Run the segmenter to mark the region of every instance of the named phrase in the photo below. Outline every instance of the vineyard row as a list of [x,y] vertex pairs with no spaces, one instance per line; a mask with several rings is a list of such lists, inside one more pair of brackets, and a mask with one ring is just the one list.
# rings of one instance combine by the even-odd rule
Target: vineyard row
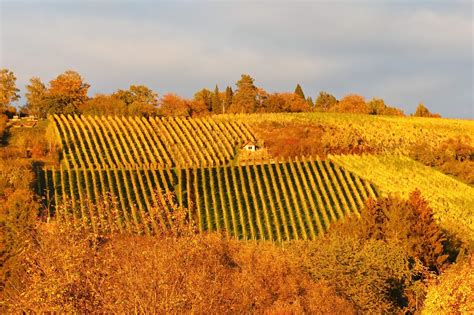
[[154,213],[152,217],[157,222],[150,222],[150,213],[160,201],[162,194],[154,192],[174,192],[178,203],[189,210],[190,217],[194,220],[200,231],[220,231],[228,236],[243,239],[261,239],[275,241],[282,241],[296,239],[313,239],[327,230],[331,223],[344,217],[358,214],[366,199],[377,195],[373,186],[368,182],[329,161],[303,159],[281,163],[269,163],[230,167],[171,168],[125,168],[109,167],[97,169],[63,167],[41,171],[38,189],[44,196],[51,209],[65,201],[69,202],[75,219],[90,223],[96,231],[103,225],[98,222],[105,214],[93,213],[84,206],[88,200],[95,201],[101,196],[109,194],[118,197],[115,212],[119,213],[120,227],[130,231],[142,231],[152,233],[166,218],[161,213]]
[[72,168],[105,167],[133,167],[137,166],[160,167],[181,167],[226,165],[233,160],[240,145],[247,141],[255,140],[254,136],[245,124],[238,122],[217,122],[210,118],[200,119],[190,119],[175,117],[158,118],[152,117],[148,118],[132,116],[103,116],[53,115],[53,126],[63,150],[63,156],[64,166]]

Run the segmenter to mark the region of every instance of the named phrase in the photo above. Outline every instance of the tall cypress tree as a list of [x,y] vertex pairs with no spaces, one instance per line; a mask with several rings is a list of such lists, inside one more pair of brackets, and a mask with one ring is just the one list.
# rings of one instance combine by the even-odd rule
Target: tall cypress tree
[[218,85],[216,85],[211,100],[212,113],[217,114],[223,113],[221,104],[222,102],[220,98],[219,92]]
[[305,100],[306,98],[302,89],[299,83],[296,87],[294,93],[299,96],[303,99]]
[[232,104],[233,98],[233,94],[234,94],[232,89],[229,85],[228,87],[227,85],[224,99],[222,103],[222,111],[224,114],[227,110]]

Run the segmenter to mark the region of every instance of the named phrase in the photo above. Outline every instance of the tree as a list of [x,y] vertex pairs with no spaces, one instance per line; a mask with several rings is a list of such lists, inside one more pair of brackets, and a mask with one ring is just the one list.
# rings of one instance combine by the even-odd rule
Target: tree
[[309,111],[310,107],[306,100],[302,98],[294,93],[273,93],[266,98],[262,105],[259,109],[260,112],[300,112]]
[[211,97],[211,101],[212,113],[215,114],[219,114],[223,113],[222,105],[222,101],[220,97],[219,90],[218,86],[216,84],[214,91],[214,92]]
[[88,100],[78,108],[82,114],[95,115],[125,115],[129,112],[127,106],[124,101],[119,98],[115,96],[110,95],[99,94]]
[[200,106],[198,107],[202,107],[202,105],[204,105],[206,109],[206,111],[212,111],[212,95],[213,95],[211,91],[205,88],[204,88],[194,94],[194,101],[200,103]]
[[420,190],[415,190],[410,195],[408,200],[404,200],[395,197],[381,198],[376,201],[372,200],[368,201],[365,208],[361,212],[361,222],[357,222],[356,230],[361,237],[365,239],[372,239],[383,240],[403,248],[409,256],[419,259],[424,265],[434,271],[439,272],[445,263],[447,258],[444,252],[444,245],[445,237],[441,229],[437,224],[433,215],[433,210],[429,207],[427,202],[421,195]]
[[260,109],[261,112],[268,112],[270,113],[283,112],[288,110],[285,98],[280,94],[282,93],[274,93],[270,95],[269,96],[262,105]]
[[303,99],[307,99],[305,97],[305,95],[300,85],[301,84],[297,84],[297,85],[294,92],[295,94]]
[[438,118],[442,117],[440,115],[436,113],[436,114],[431,113],[428,109],[423,103],[419,103],[419,104],[414,114],[415,117],[425,117]]
[[367,107],[369,108],[369,114],[374,115],[380,115],[387,106],[386,105],[383,99],[374,98],[367,103]]
[[237,90],[234,96],[232,105],[229,109],[230,112],[235,113],[250,113],[255,112],[258,107],[257,98],[257,89],[254,83],[254,79],[249,75],[243,74],[240,80],[236,83],[237,87]]
[[374,115],[387,115],[400,116],[404,116],[404,112],[394,107],[387,106],[384,101],[383,99],[374,98],[368,102],[367,105],[369,112],[369,114]]
[[48,90],[48,96],[67,97],[71,103],[84,103],[87,99],[87,93],[90,85],[84,82],[82,77],[76,72],[71,70],[69,70],[62,74],[61,74],[56,78],[50,81],[50,86]]
[[324,281],[334,288],[339,295],[354,304],[357,308],[359,313],[377,314],[388,313],[398,313],[406,306],[407,300],[405,288],[410,282],[413,272],[410,268],[410,263],[408,258],[398,246],[378,240],[361,241],[344,230],[329,230],[329,233],[314,241],[306,244],[301,244],[295,248],[295,257],[301,257],[302,261],[300,265],[309,272],[315,281]]
[[224,98],[222,105],[223,105],[223,112],[224,114],[231,105],[232,105],[233,95],[233,91],[231,87],[227,85]]
[[257,108],[256,106],[255,111],[260,111],[263,104],[269,96],[268,92],[263,89],[264,88],[257,88],[256,100]]
[[167,116],[182,116],[187,117],[191,115],[191,107],[188,101],[182,98],[177,95],[172,93],[169,93],[162,96],[160,100],[160,114]]
[[314,103],[312,98],[311,97],[307,97],[306,102],[307,100],[308,105],[312,108],[314,107]]
[[12,102],[19,100],[20,95],[18,94],[19,90],[16,86],[16,78],[13,72],[5,68],[0,70],[0,111],[3,111],[6,107],[10,106]]
[[318,111],[328,111],[336,105],[338,101],[337,100],[334,96],[330,94],[323,91],[321,91],[315,102],[315,109]]
[[45,85],[39,77],[34,77],[30,79],[30,84],[26,85],[27,93],[25,94],[27,101],[26,108],[29,114],[36,115],[42,117],[46,116],[44,105],[45,96],[46,98],[47,89]]
[[153,114],[156,110],[158,105],[158,95],[149,88],[143,85],[131,85],[128,90],[119,90],[112,95],[122,100],[126,104],[128,109],[128,113],[134,115],[149,115]]
[[[57,113],[68,114],[77,113],[79,107],[88,99],[87,94],[90,85],[84,82],[82,77],[77,72],[69,70],[50,81],[48,90],[46,92],[41,102],[41,110],[38,111],[43,117],[48,114]],[[37,81],[35,84],[39,84]]]
[[369,110],[365,102],[364,97],[356,94],[350,94],[343,97],[336,105],[331,107],[329,110],[334,112],[347,113],[353,113],[368,114]]

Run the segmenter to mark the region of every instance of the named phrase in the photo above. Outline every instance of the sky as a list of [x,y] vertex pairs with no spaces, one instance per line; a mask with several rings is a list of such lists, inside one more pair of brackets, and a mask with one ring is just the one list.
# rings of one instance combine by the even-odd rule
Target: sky
[[[473,1],[415,1],[353,0],[337,1],[115,1],[110,0],[14,1],[0,0],[0,67],[12,70],[18,78],[17,83],[23,94],[30,78],[37,75],[46,83],[68,69],[78,71],[91,86],[88,94],[110,93],[133,84],[145,84],[160,95],[172,92],[188,98],[201,88],[213,89],[217,83],[222,91],[228,84],[234,88],[241,74],[250,74],[255,80],[255,84],[270,92],[292,91],[299,82],[306,95],[315,99],[321,90],[340,98],[350,93],[362,94],[366,99],[383,98],[387,104],[401,108],[409,115],[421,101],[432,111],[445,117],[474,119],[473,86]],[[24,96],[18,105],[25,102]]]

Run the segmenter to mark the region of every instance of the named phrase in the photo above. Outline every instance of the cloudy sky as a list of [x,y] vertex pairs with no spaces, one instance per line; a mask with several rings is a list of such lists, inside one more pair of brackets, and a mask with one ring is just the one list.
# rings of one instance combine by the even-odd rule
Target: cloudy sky
[[187,98],[202,87],[234,85],[243,72],[253,76],[257,85],[269,91],[292,91],[297,83],[301,84],[306,94],[315,98],[320,91],[327,91],[339,98],[349,93],[359,93],[367,98],[382,97],[389,104],[402,108],[408,113],[413,112],[419,102],[423,102],[433,111],[448,117],[474,118],[473,91],[473,10],[471,1],[404,1],[360,0],[330,1],[167,1],[117,1],[107,0],[85,1],[64,0],[60,1],[1,1],[1,44],[0,67],[10,68],[18,77],[17,83],[22,90],[32,76],[39,76],[46,82],[68,69],[77,70],[91,86],[90,95],[97,93],[109,93],[132,84],[145,84],[161,95],[168,92],[175,92]]

